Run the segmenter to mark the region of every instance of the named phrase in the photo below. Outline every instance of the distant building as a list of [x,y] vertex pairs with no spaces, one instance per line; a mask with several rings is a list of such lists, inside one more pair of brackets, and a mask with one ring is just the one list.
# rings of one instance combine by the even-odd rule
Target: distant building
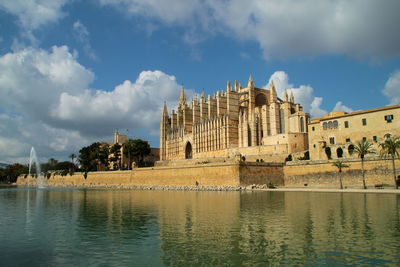
[[[113,145],[117,144],[121,146],[120,151],[120,156],[119,165],[120,165],[122,169],[128,169],[129,165],[129,160],[132,162],[134,158],[128,159],[130,158],[128,156],[124,155],[123,146],[123,144],[127,142],[128,140],[127,135],[120,134],[118,130],[116,130],[114,134],[114,141],[112,142],[103,142],[102,141],[101,146],[108,146],[110,149]],[[151,148],[151,150],[150,154],[144,157],[144,162],[142,163],[146,166],[154,166],[154,163],[159,160],[159,148]],[[108,169],[112,170],[117,168],[117,166],[115,166],[114,162],[110,162],[108,167],[107,168],[104,166],[100,166],[99,170],[104,170]],[[113,157],[110,153],[109,158],[109,159]]]
[[370,140],[373,144],[375,149],[379,152],[379,142],[382,141],[386,134],[395,135],[400,135],[400,105],[389,106],[372,109],[353,112],[349,113],[336,111],[329,113],[322,117],[314,119],[308,125],[310,153],[311,160],[346,158],[357,157],[356,153],[354,153],[354,143],[363,139]]
[[292,93],[290,96],[285,92],[283,99],[278,98],[274,84],[271,82],[269,89],[256,88],[250,76],[247,86],[243,88],[236,80],[232,89],[230,82],[227,83],[226,91],[218,91],[212,96],[205,97],[204,93],[187,104],[183,88],[181,92],[177,110],[168,114],[166,105],[163,107],[160,126],[160,160],[166,160],[196,158],[227,157],[239,154],[244,156],[253,155],[285,155],[295,152],[308,150],[307,125],[309,115],[303,111],[301,105],[296,103]]

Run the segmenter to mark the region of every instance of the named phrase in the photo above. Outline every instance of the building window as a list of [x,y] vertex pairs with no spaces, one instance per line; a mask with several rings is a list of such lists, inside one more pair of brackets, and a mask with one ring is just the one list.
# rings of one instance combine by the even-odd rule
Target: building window
[[336,120],[334,121],[333,122],[333,128],[337,129],[338,127],[338,121]]
[[333,125],[332,121],[329,121],[328,124],[328,128],[331,129],[332,129]]
[[350,138],[346,138],[346,142],[351,142]]
[[349,155],[352,155],[353,154],[355,149],[354,145],[350,144],[352,145],[349,145],[348,149]]
[[330,137],[329,140],[330,144],[335,144],[335,138],[334,137]]
[[315,149],[316,145],[316,144],[314,144],[313,146]]
[[344,122],[345,128],[349,128],[349,125],[348,121],[346,121]]
[[362,125],[365,126],[367,125],[367,121],[366,118],[363,118],[362,121]]
[[326,121],[325,123],[324,121],[323,125],[323,129],[326,130],[328,126]]
[[312,127],[312,131],[315,131],[315,127]]
[[391,123],[393,119],[393,115],[385,115],[384,118],[386,122],[387,120],[387,123]]
[[300,131],[303,132],[304,132],[304,119],[302,116],[300,119]]
[[373,141],[376,142],[377,142],[377,136],[373,136]]
[[363,137],[362,140],[365,141],[368,139],[365,137]]

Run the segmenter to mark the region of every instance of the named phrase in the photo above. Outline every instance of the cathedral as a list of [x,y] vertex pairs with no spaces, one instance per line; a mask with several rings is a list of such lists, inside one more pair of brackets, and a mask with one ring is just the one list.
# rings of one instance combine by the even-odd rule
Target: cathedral
[[179,159],[202,158],[224,158],[238,156],[253,156],[260,157],[268,155],[287,155],[294,152],[300,152],[308,150],[307,124],[310,116],[303,111],[301,105],[295,103],[293,94],[288,95],[286,90],[282,99],[277,96],[276,89],[272,80],[268,89],[256,88],[251,75],[245,88],[235,80],[233,87],[228,80],[225,92],[221,90],[207,97],[202,93],[200,98],[196,97],[188,103],[186,99],[184,89],[181,90],[177,110],[172,110],[169,115],[165,102],[162,111],[160,126],[160,161]]

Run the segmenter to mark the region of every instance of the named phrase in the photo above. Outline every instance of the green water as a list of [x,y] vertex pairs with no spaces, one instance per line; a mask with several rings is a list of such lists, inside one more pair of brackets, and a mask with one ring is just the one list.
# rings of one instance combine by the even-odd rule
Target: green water
[[21,188],[0,188],[0,266],[270,266],[332,265],[337,266],[395,266],[400,264],[400,196],[388,194],[314,193],[288,192],[193,192],[155,191],[52,189],[37,190]]

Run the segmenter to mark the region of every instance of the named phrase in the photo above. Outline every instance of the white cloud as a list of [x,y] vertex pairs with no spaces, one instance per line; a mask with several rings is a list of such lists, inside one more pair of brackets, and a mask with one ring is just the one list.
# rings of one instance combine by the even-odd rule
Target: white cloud
[[[396,0],[377,1],[373,0],[351,0],[321,1],[307,0],[303,1],[291,0],[241,0],[219,1],[209,0],[199,1],[173,0],[169,1],[159,0],[144,1],[136,0],[97,0],[103,5],[110,5],[132,16],[140,16],[150,20],[155,20],[169,26],[180,26],[187,30],[184,38],[194,42],[201,41],[205,36],[220,33],[242,40],[258,42],[264,53],[265,58],[284,58],[297,55],[306,56],[312,56],[324,54],[346,54],[352,56],[376,60],[400,56],[400,37],[398,33],[400,1]],[[187,36],[196,36],[195,40]]]
[[341,111],[349,113],[354,111],[353,110],[353,109],[350,108],[346,106],[340,101],[338,101],[333,109],[335,111]]
[[46,24],[58,21],[61,18],[65,15],[61,10],[64,5],[69,1],[67,0],[14,0],[10,1],[4,0],[6,1],[0,1],[0,8],[18,17],[18,21],[23,29],[30,31],[34,30]]
[[320,108],[321,104],[322,104],[323,98],[321,97],[315,97],[311,103],[310,106],[310,113],[312,117],[320,117],[326,114],[327,112],[327,111]]
[[96,59],[97,57],[90,43],[90,34],[85,25],[83,25],[79,20],[73,23],[73,34],[77,41],[81,43],[83,47],[84,52],[92,59]]
[[[110,91],[95,90],[88,87],[94,78],[94,74],[79,63],[76,58],[66,46],[54,47],[49,51],[39,49],[27,48],[0,56],[0,160],[12,161],[28,155],[31,146],[35,146],[40,155],[56,157],[64,156],[71,152],[76,152],[82,146],[94,141],[105,138],[110,140],[115,128],[144,129],[148,132],[158,132],[159,121],[163,102],[165,99],[170,107],[176,104],[180,91],[181,86],[177,83],[176,78],[161,71],[142,71],[134,82],[127,80]],[[188,98],[195,93],[191,90],[187,90]]]
[[391,74],[391,75],[387,81],[383,90],[383,94],[387,96],[390,101],[389,105],[400,104],[400,70],[396,70],[395,72]]
[[[296,103],[300,103],[303,107],[304,111],[309,113],[313,117],[318,117],[326,114],[326,111],[320,108],[322,103],[323,99],[322,97],[315,97],[313,94],[313,88],[308,85],[301,85],[296,88],[291,84],[289,82],[289,78],[288,74],[283,71],[276,71],[270,76],[268,85],[273,80],[279,98],[283,99],[284,91],[287,90],[288,94],[293,93],[294,98]],[[264,88],[268,88],[267,84]]]

